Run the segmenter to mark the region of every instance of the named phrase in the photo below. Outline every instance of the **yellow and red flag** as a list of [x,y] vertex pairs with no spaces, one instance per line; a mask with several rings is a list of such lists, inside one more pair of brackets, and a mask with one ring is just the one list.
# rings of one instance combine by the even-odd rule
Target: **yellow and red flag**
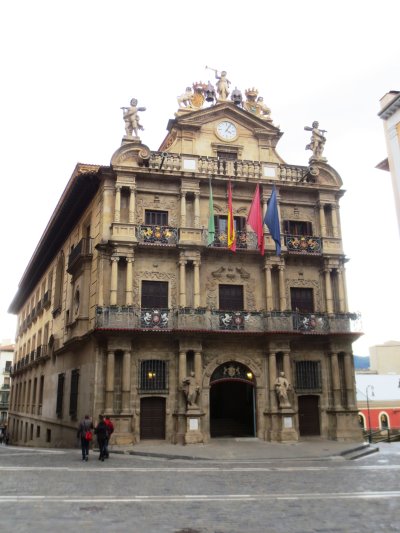
[[235,253],[236,249],[236,235],[234,223],[232,204],[232,196],[231,183],[229,180],[228,185],[228,215],[227,234],[227,238],[228,248]]

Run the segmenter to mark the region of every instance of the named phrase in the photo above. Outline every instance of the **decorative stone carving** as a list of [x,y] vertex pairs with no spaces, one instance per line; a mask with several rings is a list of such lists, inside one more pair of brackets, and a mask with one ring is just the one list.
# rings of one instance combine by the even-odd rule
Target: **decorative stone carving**
[[291,385],[285,376],[285,372],[280,372],[280,375],[276,379],[274,385],[278,400],[280,408],[286,408],[291,407],[291,405],[288,397],[288,393],[291,389]]
[[197,401],[200,392],[200,388],[196,381],[194,372],[192,371],[189,376],[185,377],[182,382],[184,395],[185,395],[188,409],[194,408],[198,408]]
[[137,107],[138,102],[137,99],[133,98],[130,103],[130,107],[121,107],[123,113],[123,117],[125,124],[126,137],[132,137],[132,133],[134,132],[136,137],[138,137],[138,130],[144,130],[143,126],[139,123],[139,119],[138,112],[140,111],[144,111],[147,109],[144,107]]
[[310,143],[306,146],[306,150],[312,150],[313,154],[311,159],[315,159],[321,161],[327,161],[325,157],[322,157],[324,147],[326,140],[324,133],[326,133],[326,130],[320,130],[318,121],[314,121],[311,127],[307,126],[303,127],[307,131],[312,131]]

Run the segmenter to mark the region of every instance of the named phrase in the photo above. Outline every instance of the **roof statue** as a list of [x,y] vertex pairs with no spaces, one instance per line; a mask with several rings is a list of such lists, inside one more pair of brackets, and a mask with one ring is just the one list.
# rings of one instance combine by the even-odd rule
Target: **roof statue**
[[309,160],[327,161],[327,159],[322,156],[323,151],[326,140],[324,134],[327,131],[319,129],[319,125],[318,121],[314,121],[311,126],[305,126],[304,129],[312,132],[311,136],[310,143],[306,145],[306,150],[312,150],[313,154]]
[[214,72],[217,80],[215,88],[209,80],[207,84],[202,82],[193,82],[192,87],[187,86],[185,91],[177,97],[178,107],[177,115],[181,115],[188,112],[200,109],[207,103],[211,106],[231,100],[237,107],[240,107],[266,121],[272,124],[271,111],[264,101],[263,97],[258,95],[258,90],[254,87],[245,91],[246,100],[245,102],[241,91],[237,87],[232,91],[228,90],[231,84],[227,77],[227,73],[225,70],[219,71],[206,66],[205,68]]
[[139,119],[138,112],[146,111],[146,107],[137,107],[138,100],[134,98],[130,102],[130,107],[120,107],[123,111],[123,117],[125,124],[126,137],[130,138],[134,138],[132,134],[135,133],[135,137],[138,138],[138,130],[144,130],[143,126],[140,124]]

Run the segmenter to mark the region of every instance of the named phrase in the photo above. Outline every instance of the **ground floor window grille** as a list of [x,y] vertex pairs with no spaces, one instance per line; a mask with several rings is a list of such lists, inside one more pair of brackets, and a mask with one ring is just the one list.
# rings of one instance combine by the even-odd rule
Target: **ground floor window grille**
[[307,391],[320,392],[322,391],[320,361],[299,361],[295,363],[296,373],[296,380],[295,387],[297,391]]
[[69,413],[72,419],[75,419],[77,415],[78,399],[78,392],[79,374],[79,370],[76,369],[71,371],[71,383],[70,402]]
[[144,393],[149,392],[153,393],[156,392],[168,392],[168,363],[161,360],[143,360],[140,365],[139,386],[140,392]]

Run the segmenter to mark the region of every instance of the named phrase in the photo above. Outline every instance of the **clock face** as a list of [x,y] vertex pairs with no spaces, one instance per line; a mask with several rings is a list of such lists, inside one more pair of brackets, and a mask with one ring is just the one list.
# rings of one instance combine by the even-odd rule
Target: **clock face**
[[231,122],[229,121],[223,121],[218,124],[216,129],[218,136],[225,140],[229,141],[234,139],[237,135],[237,129],[235,125]]

